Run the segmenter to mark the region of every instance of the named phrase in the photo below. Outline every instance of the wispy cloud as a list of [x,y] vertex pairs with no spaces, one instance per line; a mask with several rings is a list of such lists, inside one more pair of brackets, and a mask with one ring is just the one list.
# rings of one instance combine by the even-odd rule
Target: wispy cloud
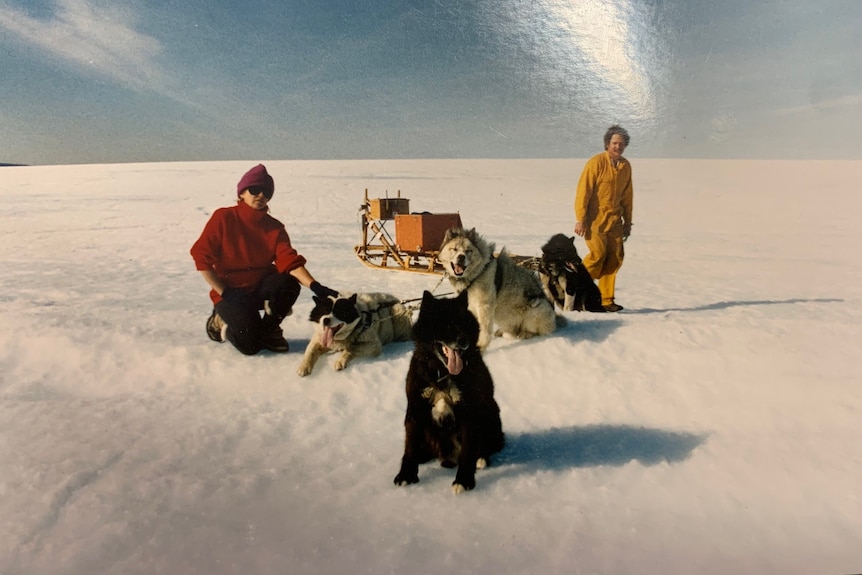
[[779,115],[788,115],[804,113],[817,112],[828,110],[841,110],[851,108],[857,112],[862,104],[862,94],[852,94],[839,97],[798,106],[783,108],[775,111]]
[[35,19],[18,9],[0,6],[0,28],[16,35],[22,42],[41,50],[50,56],[80,67],[134,89],[152,88],[159,83],[163,75],[155,59],[162,50],[158,40],[134,30],[134,14],[109,2],[102,4],[89,0],[56,0],[54,13],[47,19]]

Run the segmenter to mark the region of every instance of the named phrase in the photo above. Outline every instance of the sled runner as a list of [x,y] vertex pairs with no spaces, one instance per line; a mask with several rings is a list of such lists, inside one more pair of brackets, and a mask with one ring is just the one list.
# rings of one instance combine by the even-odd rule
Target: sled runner
[[[402,197],[399,189],[395,198],[369,198],[366,187],[363,203],[358,212],[361,228],[360,243],[354,247],[359,260],[368,267],[378,269],[407,271],[434,274],[444,274],[444,269],[438,259],[440,246],[447,230],[453,227],[463,227],[459,213],[410,213],[409,199]],[[533,269],[537,268],[539,258],[509,255],[519,265]]]

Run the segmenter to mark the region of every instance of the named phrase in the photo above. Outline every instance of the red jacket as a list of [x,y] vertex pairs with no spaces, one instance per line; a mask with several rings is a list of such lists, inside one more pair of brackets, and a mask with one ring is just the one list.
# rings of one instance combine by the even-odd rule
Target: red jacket
[[[304,265],[306,261],[291,245],[289,237],[283,224],[263,210],[256,210],[239,201],[236,206],[217,209],[207,223],[199,239],[195,242],[190,251],[198,271],[213,270],[226,286],[251,290],[257,287],[264,278],[276,272],[283,273]],[[213,289],[209,295],[215,305],[222,297]]]

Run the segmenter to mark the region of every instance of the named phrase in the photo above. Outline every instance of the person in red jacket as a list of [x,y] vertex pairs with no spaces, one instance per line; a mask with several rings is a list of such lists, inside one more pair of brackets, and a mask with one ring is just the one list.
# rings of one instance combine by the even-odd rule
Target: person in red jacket
[[214,307],[206,325],[207,334],[214,342],[230,341],[242,354],[253,355],[264,349],[274,352],[286,352],[290,349],[280,326],[283,319],[291,313],[302,286],[308,287],[319,297],[338,296],[337,292],[320,284],[305,267],[306,259],[293,248],[283,224],[268,213],[268,205],[274,194],[274,180],[261,163],[243,175],[237,185],[237,204],[214,212],[190,251],[196,267],[211,288],[210,295]]

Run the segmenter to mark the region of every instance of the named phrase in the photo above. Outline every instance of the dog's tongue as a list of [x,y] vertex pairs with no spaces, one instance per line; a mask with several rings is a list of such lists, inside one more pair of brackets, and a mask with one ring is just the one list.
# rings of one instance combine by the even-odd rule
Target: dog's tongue
[[329,326],[325,326],[323,330],[322,339],[321,343],[324,348],[330,348],[332,344],[334,337],[334,333],[333,329]]
[[447,368],[450,374],[457,375],[463,370],[463,363],[459,351],[456,349],[443,346],[444,353],[447,357]]

